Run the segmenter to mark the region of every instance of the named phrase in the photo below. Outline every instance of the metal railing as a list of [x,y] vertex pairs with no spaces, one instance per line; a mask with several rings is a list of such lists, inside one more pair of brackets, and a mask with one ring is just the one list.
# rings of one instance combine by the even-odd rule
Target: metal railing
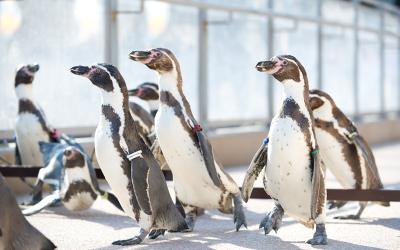
[[[400,27],[400,10],[393,6],[382,1],[370,0],[352,0],[352,6],[354,9],[354,18],[352,23],[347,23],[339,21],[328,20],[323,17],[322,10],[324,0],[317,0],[317,13],[315,17],[311,17],[292,14],[282,13],[274,11],[274,4],[277,0],[269,0],[265,9],[257,9],[245,7],[236,7],[215,3],[209,3],[198,0],[155,0],[173,5],[180,5],[199,9],[198,22],[198,92],[199,108],[198,116],[204,127],[209,129],[216,128],[223,126],[237,126],[249,124],[268,124],[274,112],[274,100],[272,78],[268,78],[268,91],[266,95],[268,106],[267,113],[264,119],[245,120],[223,121],[214,122],[209,119],[207,97],[208,99],[208,46],[209,42],[208,35],[208,26],[213,24],[207,20],[207,11],[211,10],[229,13],[230,18],[234,18],[234,14],[240,14],[260,16],[266,17],[268,21],[267,26],[267,56],[272,57],[274,53],[274,20],[279,19],[297,22],[317,24],[317,86],[322,89],[324,88],[323,81],[323,32],[324,26],[337,27],[345,29],[349,29],[353,31],[354,52],[352,58],[354,67],[353,76],[353,91],[354,109],[353,118],[357,120],[362,119],[365,114],[360,112],[360,101],[357,93],[359,88],[359,50],[360,44],[359,33],[364,32],[379,35],[379,78],[380,82],[379,93],[379,112],[374,115],[385,117],[388,112],[385,106],[385,37],[391,37],[397,39],[400,48],[400,29],[396,32],[390,31],[385,29],[385,21],[384,17],[385,13],[395,14],[398,18]],[[359,6],[365,5],[376,9],[379,13],[379,28],[373,28],[360,26],[359,21]],[[140,11],[117,11],[116,2],[108,1],[107,7],[111,14],[111,24],[107,31],[110,36],[116,38],[115,33],[118,29],[115,19],[118,14],[134,14],[141,13],[145,7],[144,0],[140,0]],[[115,41],[107,40],[108,44],[106,53],[108,61],[117,64],[116,54],[118,49]],[[400,65],[400,49],[398,49],[398,65]],[[398,77],[398,85],[400,91],[400,77]]]

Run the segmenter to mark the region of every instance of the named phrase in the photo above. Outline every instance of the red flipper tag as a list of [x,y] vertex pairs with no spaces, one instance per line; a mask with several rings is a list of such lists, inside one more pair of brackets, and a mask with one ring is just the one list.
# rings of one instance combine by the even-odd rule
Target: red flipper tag
[[199,124],[195,124],[193,128],[192,129],[193,132],[198,132],[202,131],[202,129],[200,125]]
[[62,134],[60,130],[56,129],[52,129],[54,130],[50,133],[50,135],[52,139],[56,139],[60,138]]

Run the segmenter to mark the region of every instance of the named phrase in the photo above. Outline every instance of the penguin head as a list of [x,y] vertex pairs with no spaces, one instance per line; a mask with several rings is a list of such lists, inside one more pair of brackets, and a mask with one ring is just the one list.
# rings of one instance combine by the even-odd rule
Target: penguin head
[[300,83],[301,78],[300,76],[301,74],[305,82],[307,78],[305,69],[301,64],[294,56],[288,55],[282,55],[280,56],[276,56],[267,61],[262,61],[257,63],[256,69],[261,72],[266,72],[266,73],[274,76],[278,81],[282,82],[286,80],[292,80]]
[[145,51],[132,51],[129,55],[129,59],[140,62],[144,64],[149,68],[156,71],[160,74],[164,74],[170,72],[174,70],[179,70],[179,65],[177,60],[173,53],[169,50],[164,48],[155,48],[157,49],[152,49]]
[[159,98],[159,89],[157,84],[149,82],[145,82],[136,87],[136,88],[128,90],[129,97],[130,96],[135,96],[143,100],[147,101],[151,101],[158,100]]
[[309,101],[312,112],[313,110],[314,117],[322,120],[327,121],[332,120],[333,116],[333,110],[337,108],[333,100],[327,93],[320,90],[314,89],[316,90],[310,90],[309,95]]
[[70,69],[71,73],[85,77],[89,79],[93,84],[106,92],[113,92],[117,88],[126,88],[125,82],[122,76],[119,71],[115,66],[108,64],[100,63],[95,65],[89,66],[75,66]]
[[28,64],[20,65],[17,67],[15,79],[15,87],[16,87],[20,84],[30,84],[33,82],[35,73],[39,70],[39,64],[35,63],[33,64]]
[[81,151],[77,148],[72,146],[68,146],[68,147],[64,149],[63,156],[64,166],[66,169],[70,168],[79,167],[84,167],[85,165],[85,157]]

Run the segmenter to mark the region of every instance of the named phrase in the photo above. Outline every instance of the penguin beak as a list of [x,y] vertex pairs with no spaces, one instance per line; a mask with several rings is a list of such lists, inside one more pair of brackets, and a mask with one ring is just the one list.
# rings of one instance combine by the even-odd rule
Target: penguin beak
[[71,73],[78,75],[83,75],[87,74],[90,70],[90,68],[86,66],[75,66],[70,69]]
[[132,89],[128,90],[128,94],[129,96],[133,96],[140,97],[143,91],[141,88],[134,88],[136,89]]
[[271,59],[272,60],[258,62],[256,66],[256,69],[261,72],[265,72],[272,75],[277,73],[282,69],[284,64],[282,59],[278,57],[275,57]]
[[159,53],[153,49],[154,50],[144,51],[133,51],[129,54],[129,58],[132,60],[140,62],[146,65],[147,64],[151,62]]
[[27,66],[28,70],[32,73],[36,73],[39,69],[39,67],[40,69],[39,64],[35,63],[36,64],[31,64]]
[[274,67],[276,63],[277,62],[271,61],[261,61],[256,64],[256,69],[261,72],[266,72],[271,71]]

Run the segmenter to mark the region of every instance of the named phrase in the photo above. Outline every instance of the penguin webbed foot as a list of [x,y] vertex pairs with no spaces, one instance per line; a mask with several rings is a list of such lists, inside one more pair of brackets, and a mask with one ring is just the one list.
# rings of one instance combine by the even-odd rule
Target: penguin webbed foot
[[132,245],[136,245],[141,243],[147,235],[148,234],[144,229],[140,229],[140,234],[132,238],[131,238],[124,240],[119,240],[112,242],[112,245],[118,245],[123,246]]
[[338,209],[344,206],[344,205],[348,202],[344,201],[330,200],[332,201],[328,201],[328,209],[330,210],[336,208]]
[[233,197],[234,201],[234,222],[236,226],[236,232],[237,230],[238,232],[242,225],[247,229],[247,224],[245,214],[243,210],[242,200],[239,194]]
[[186,215],[185,221],[187,225],[188,229],[183,230],[183,232],[192,232],[194,229],[196,218],[196,217],[195,213],[190,213]]
[[351,215],[335,216],[334,219],[347,220],[356,220],[360,219],[360,215],[356,214],[349,214]]
[[276,232],[278,231],[282,223],[282,218],[284,214],[284,212],[283,208],[279,205],[276,205],[271,212],[269,212],[261,222],[259,226],[260,230],[262,228],[264,228],[264,231],[265,235],[269,234],[272,229]]
[[35,205],[41,201],[43,199],[42,192],[40,192],[32,196],[30,200],[26,202],[24,202],[20,205],[32,206]]
[[160,235],[164,235],[166,231],[165,229],[158,229],[150,231],[149,235],[148,236],[149,239],[155,239],[159,237]]
[[317,224],[316,226],[316,230],[312,239],[311,239],[306,242],[307,244],[316,245],[327,245],[327,236],[324,224]]

